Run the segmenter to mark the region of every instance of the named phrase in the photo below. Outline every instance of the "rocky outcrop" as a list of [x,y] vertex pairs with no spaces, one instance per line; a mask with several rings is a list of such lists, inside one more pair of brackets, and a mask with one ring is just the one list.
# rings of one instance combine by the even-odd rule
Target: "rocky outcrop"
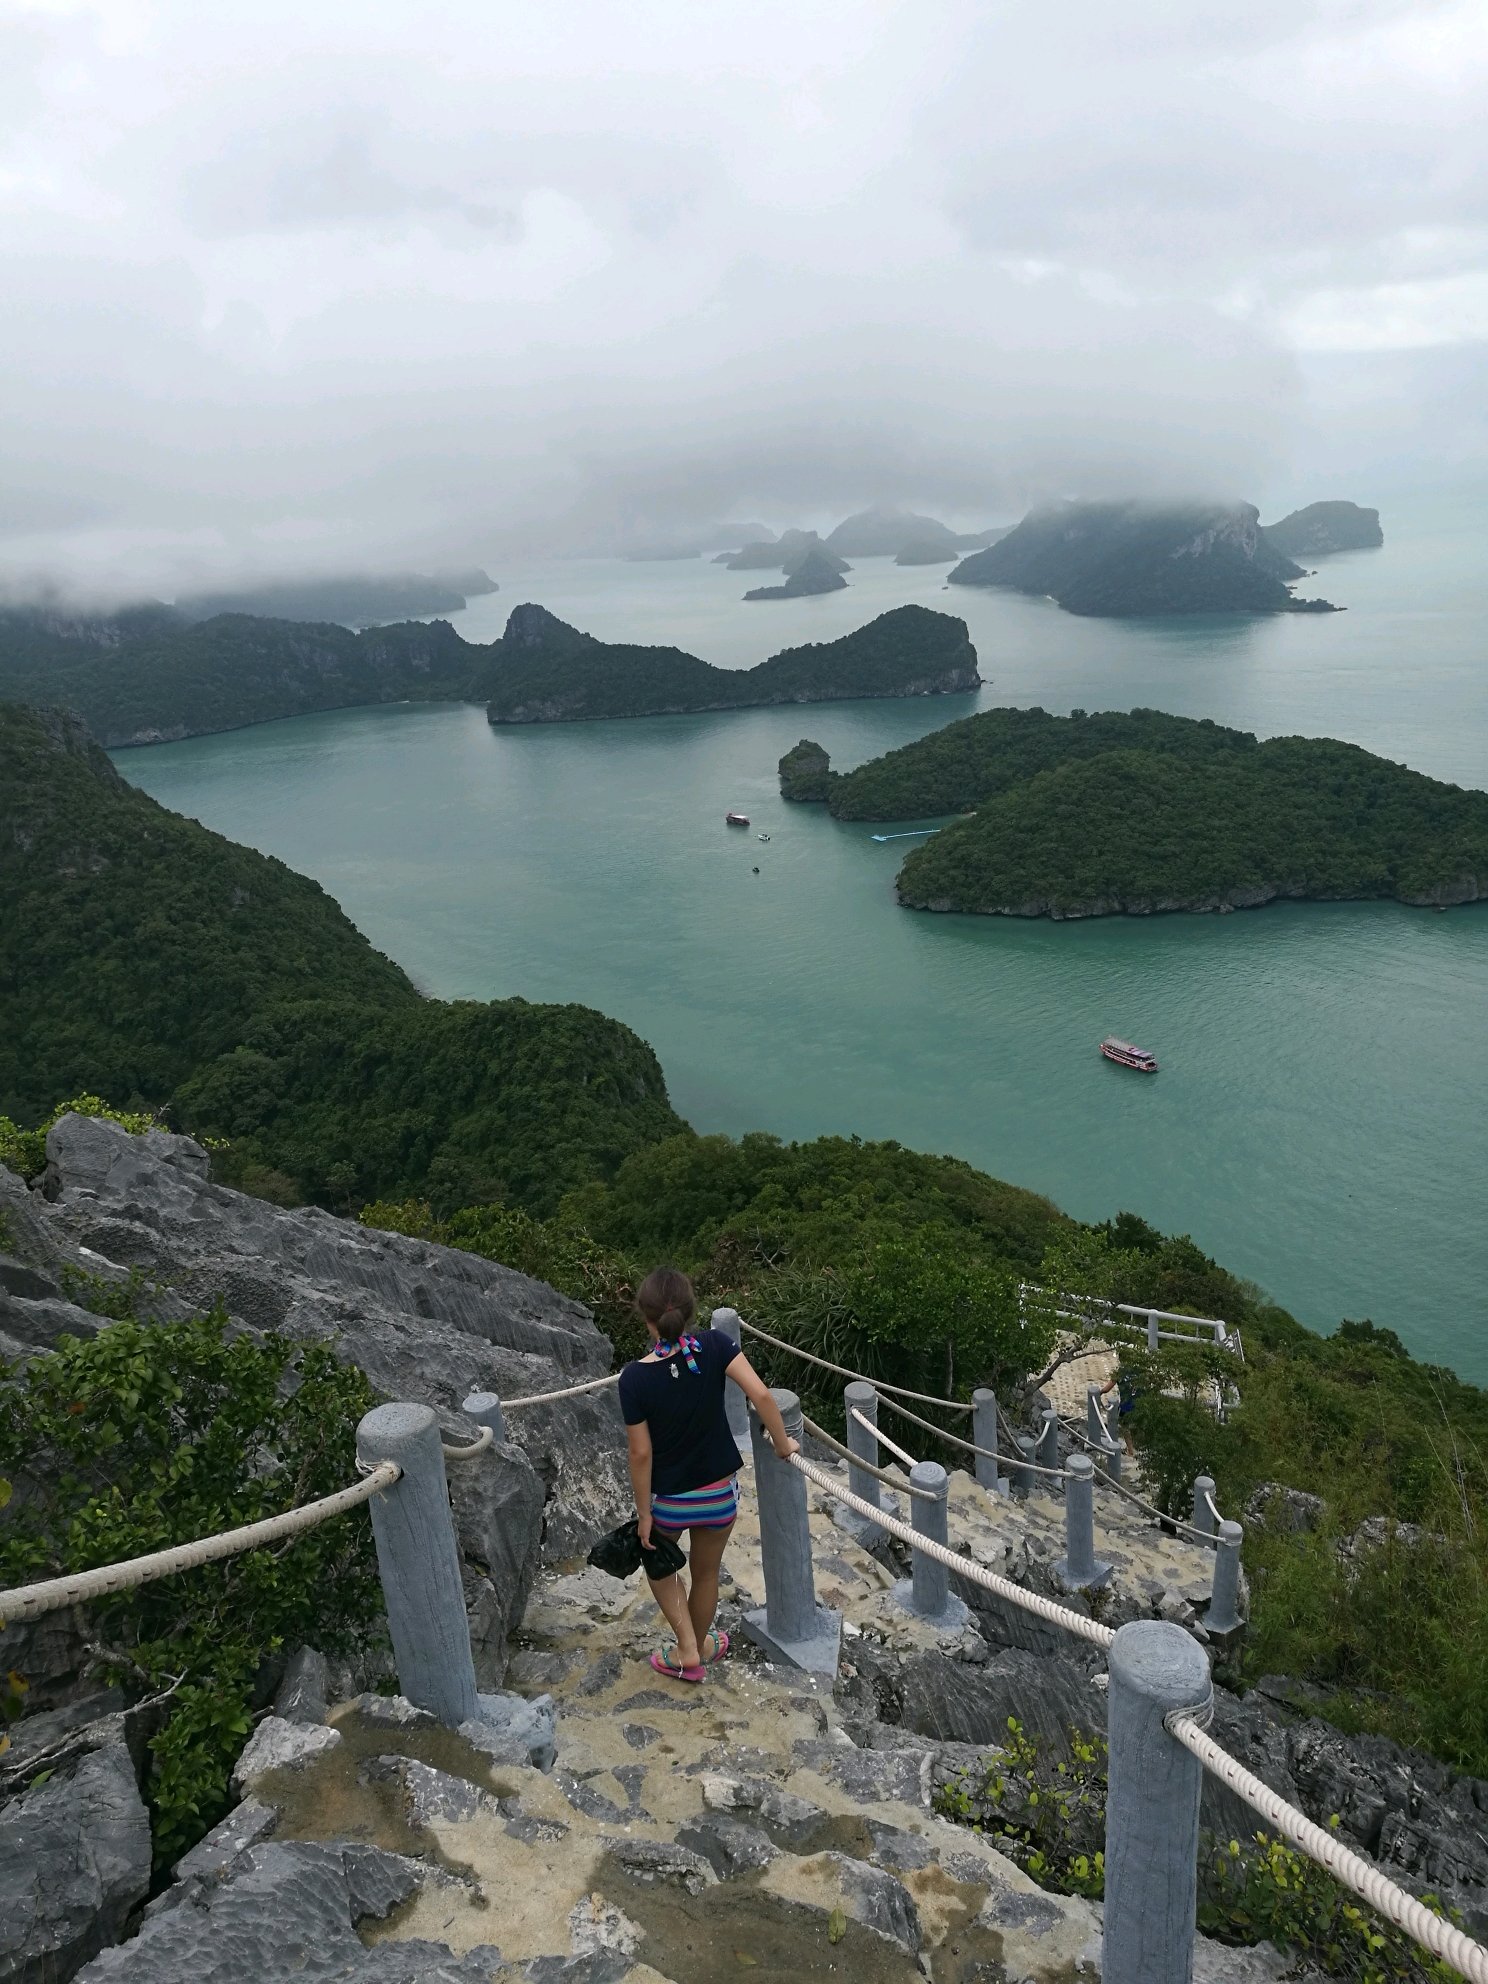
[[789,569],[789,575],[782,585],[752,589],[743,596],[746,601],[789,599],[820,594],[846,588],[846,582],[829,553],[815,546],[795,565]]
[[[613,1352],[584,1309],[540,1282],[472,1254],[363,1227],[312,1208],[289,1211],[211,1183],[207,1153],[189,1139],[155,1131],[135,1138],[107,1121],[67,1115],[49,1132],[44,1193],[0,1169],[0,1201],[13,1253],[0,1258],[0,1355],[12,1358],[44,1352],[62,1332],[93,1333],[100,1320],[64,1296],[63,1265],[113,1281],[137,1268],[159,1285],[158,1312],[166,1317],[198,1312],[220,1297],[236,1325],[331,1345],[361,1367],[382,1395],[433,1405],[452,1439],[468,1439],[476,1430],[459,1415],[464,1396],[478,1388],[509,1397],[560,1389],[607,1372]],[[475,1468],[451,1468],[451,1485],[481,1679],[500,1681],[508,1635],[540,1561],[572,1556],[630,1506],[623,1436],[613,1391],[511,1414],[507,1440]],[[0,1632],[0,1652],[34,1676],[67,1660],[68,1614]]]
[[149,1818],[137,1787],[134,1763],[122,1741],[113,1741],[84,1755],[74,1768],[37,1773],[38,1782],[0,1809],[0,1977],[7,1984],[61,1984],[121,1933],[127,1918],[148,1892],[151,1864]]
[[1380,547],[1384,542],[1378,510],[1336,500],[1317,502],[1293,512],[1271,526],[1264,526],[1264,536],[1274,550],[1293,560],[1352,550]]
[[823,802],[828,798],[831,779],[829,755],[823,747],[810,740],[803,739],[779,760],[778,769],[782,799],[801,802]]

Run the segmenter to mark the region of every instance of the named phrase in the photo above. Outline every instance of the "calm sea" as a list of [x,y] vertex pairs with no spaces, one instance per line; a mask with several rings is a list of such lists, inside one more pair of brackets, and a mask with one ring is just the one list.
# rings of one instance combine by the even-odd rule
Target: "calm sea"
[[[627,1021],[656,1047],[680,1111],[701,1130],[857,1133],[960,1156],[1091,1218],[1128,1208],[1197,1242],[1318,1328],[1365,1315],[1397,1329],[1413,1349],[1488,1381],[1488,904],[1439,914],[1388,905],[1280,905],[1245,914],[1063,924],[920,916],[896,907],[891,884],[904,847],[778,799],[775,762],[803,734],[822,742],[842,769],[986,704],[1172,709],[1272,733],[1335,734],[1457,783],[1488,786],[1488,582],[1481,511],[1386,515],[1387,547],[1325,562],[1316,588],[1350,609],[1344,616],[1136,623],[1086,622],[1016,596],[942,589],[944,572],[861,560],[846,591],[815,600],[744,605],[748,577],[708,564],[559,563],[500,572],[502,591],[458,617],[469,638],[491,639],[514,604],[530,598],[604,638],[671,642],[731,667],[805,640],[828,639],[909,598],[965,616],[990,685],[977,696],[492,731],[478,709],[399,707],[338,713],[118,755],[124,774],[164,802],[321,880],[369,937],[435,995],[583,1001]],[[1095,1049],[1108,1030],[1150,1046],[1163,1065],[1155,1080],[1109,1067]],[[750,812],[749,833],[723,827],[729,807]]]

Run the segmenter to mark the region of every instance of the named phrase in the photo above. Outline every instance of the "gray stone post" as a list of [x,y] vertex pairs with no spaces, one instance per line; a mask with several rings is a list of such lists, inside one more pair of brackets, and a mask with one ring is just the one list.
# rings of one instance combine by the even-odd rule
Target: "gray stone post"
[[1167,1733],[1162,1720],[1173,1709],[1202,1706],[1212,1698],[1209,1667],[1203,1650],[1180,1626],[1146,1619],[1121,1627],[1108,1653],[1108,1790],[1106,1816],[1103,1984],[1191,1984],[1195,1930],[1199,1811],[1203,1772],[1201,1763]]
[[1213,1537],[1215,1533],[1215,1520],[1209,1506],[1209,1499],[1214,1493],[1215,1483],[1212,1477],[1202,1474],[1194,1478],[1193,1489],[1192,1524],[1207,1537]]
[[1100,1384],[1087,1384],[1087,1437],[1095,1445],[1104,1446],[1109,1436],[1103,1408],[1100,1402],[1103,1388]]
[[1147,1347],[1149,1352],[1155,1354],[1159,1348],[1159,1325],[1156,1311],[1149,1311],[1147,1315]]
[[[1029,1499],[1034,1477],[1026,1466],[1013,1462],[1010,1466],[1010,1492],[1012,1497],[1024,1502]],[[1035,1443],[1029,1435],[1017,1434],[1014,1438],[1014,1444],[1021,1461],[1032,1459]]]
[[[836,1676],[841,1630],[841,1615],[817,1604],[814,1585],[806,1478],[787,1460],[779,1460],[759,1418],[750,1415],[766,1604],[744,1615],[744,1630],[770,1657],[807,1672]],[[800,1441],[803,1429],[802,1408],[797,1395],[775,1387],[773,1394],[790,1436]]]
[[1067,1463],[1071,1478],[1065,1482],[1065,1556],[1054,1564],[1055,1575],[1066,1588],[1072,1590],[1091,1588],[1105,1583],[1111,1574],[1111,1564],[1096,1560],[1094,1550],[1093,1489],[1094,1467],[1087,1454],[1073,1453]]
[[[877,1425],[879,1400],[875,1387],[866,1380],[853,1380],[844,1387],[844,1413],[846,1424],[846,1444],[855,1455],[875,1466],[879,1465],[878,1446],[871,1433],[853,1417],[854,1408],[873,1424]],[[849,1464],[849,1486],[851,1491],[877,1508],[882,1506],[879,1482],[876,1477]]]
[[1239,1580],[1243,1529],[1237,1521],[1223,1520],[1218,1531],[1212,1596],[1204,1621],[1207,1632],[1224,1634],[1233,1631],[1243,1623],[1239,1608]]
[[500,1444],[507,1439],[499,1396],[495,1393],[483,1391],[469,1394],[463,1402],[462,1409],[463,1414],[478,1424],[491,1427],[495,1443]]
[[1046,1407],[1043,1412],[1042,1423],[1035,1450],[1034,1457],[1039,1466],[1055,1470],[1060,1466],[1058,1448],[1059,1422],[1057,1412],[1051,1407]]
[[[750,1418],[747,1400],[738,1385],[725,1383],[725,1410],[729,1429],[740,1449],[741,1455],[748,1459],[750,1451]],[[735,1309],[724,1307],[712,1311],[711,1326],[725,1334],[742,1347],[741,1319]]]
[[[911,1547],[912,1579],[895,1584],[895,1596],[907,1610],[926,1620],[948,1628],[966,1624],[970,1614],[966,1604],[950,1592],[949,1567],[927,1553]],[[910,1497],[911,1523],[915,1533],[943,1546],[948,1544],[948,1474],[938,1463],[921,1461],[911,1469],[909,1478],[913,1487],[929,1491],[934,1500],[920,1494]]]
[[373,1409],[359,1423],[356,1446],[359,1460],[370,1466],[392,1459],[404,1470],[395,1486],[373,1497],[370,1506],[380,1574],[401,1691],[406,1698],[452,1728],[478,1715],[476,1682],[439,1429],[434,1411],[423,1405],[392,1402]]
[[974,1455],[974,1477],[979,1486],[992,1493],[1007,1493],[1000,1479],[996,1455],[998,1439],[998,1409],[994,1392],[986,1388],[976,1388],[972,1394],[972,1444],[987,1451]]

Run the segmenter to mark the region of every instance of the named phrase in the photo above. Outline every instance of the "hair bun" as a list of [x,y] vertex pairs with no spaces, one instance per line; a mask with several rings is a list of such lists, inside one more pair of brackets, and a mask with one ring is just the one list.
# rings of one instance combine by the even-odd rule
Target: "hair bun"
[[669,1332],[686,1321],[682,1312],[675,1307],[668,1307],[657,1321],[657,1328]]

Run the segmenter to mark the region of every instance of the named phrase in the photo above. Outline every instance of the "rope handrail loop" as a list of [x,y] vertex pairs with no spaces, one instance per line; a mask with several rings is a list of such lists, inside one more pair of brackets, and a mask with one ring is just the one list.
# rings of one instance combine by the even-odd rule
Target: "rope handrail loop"
[[990,1590],[1011,1603],[1105,1649],[1115,1640],[1115,1630],[1017,1585],[919,1533],[909,1525],[883,1512],[832,1479],[825,1471],[797,1453],[791,1456],[789,1463],[838,1500],[910,1546],[929,1554],[969,1581]]
[[[906,1494],[915,1499],[931,1501],[941,1499],[932,1491],[918,1486],[864,1460],[803,1413],[803,1426],[811,1436],[861,1472],[879,1481],[896,1492]],[[792,1462],[800,1456],[792,1456]]]
[[869,1383],[881,1394],[901,1397],[963,1413],[970,1413],[973,1409],[971,1404],[941,1398],[892,1385],[822,1358],[774,1336],[741,1318],[741,1328],[756,1338],[814,1365],[848,1379]]
[[862,1427],[873,1435],[876,1440],[907,1467],[913,1467],[916,1463],[913,1456],[900,1446],[855,1407],[850,1411],[850,1417]]
[[245,1552],[314,1527],[365,1502],[400,1479],[403,1470],[395,1462],[385,1461],[370,1469],[358,1482],[310,1503],[257,1522],[133,1559],[33,1584],[0,1593],[0,1622],[16,1623],[144,1584],[165,1576]]
[[494,1444],[494,1430],[489,1426],[482,1426],[474,1441],[460,1446],[441,1441],[441,1449],[445,1460],[465,1460],[475,1458]]
[[618,1383],[620,1374],[613,1373],[608,1376],[563,1389],[511,1399],[501,1399],[502,1412],[522,1407],[552,1403],[599,1390]]
[[1217,1525],[1223,1520],[1221,1513],[1211,1492],[1206,1491],[1204,1499],[1208,1510]]
[[1413,1939],[1474,1984],[1488,1984],[1488,1950],[1409,1894],[1371,1863],[1282,1799],[1205,1733],[1193,1710],[1179,1709],[1165,1717],[1165,1728],[1209,1770],[1308,1856]]
[[1032,1474],[1063,1481],[1069,1478],[1068,1469],[1050,1469],[1026,1460],[1020,1455],[1010,1456],[1000,1451],[986,1448],[939,1428],[891,1399],[883,1399],[883,1403],[943,1441],[973,1454],[997,1460],[1004,1468],[1025,1468]]

